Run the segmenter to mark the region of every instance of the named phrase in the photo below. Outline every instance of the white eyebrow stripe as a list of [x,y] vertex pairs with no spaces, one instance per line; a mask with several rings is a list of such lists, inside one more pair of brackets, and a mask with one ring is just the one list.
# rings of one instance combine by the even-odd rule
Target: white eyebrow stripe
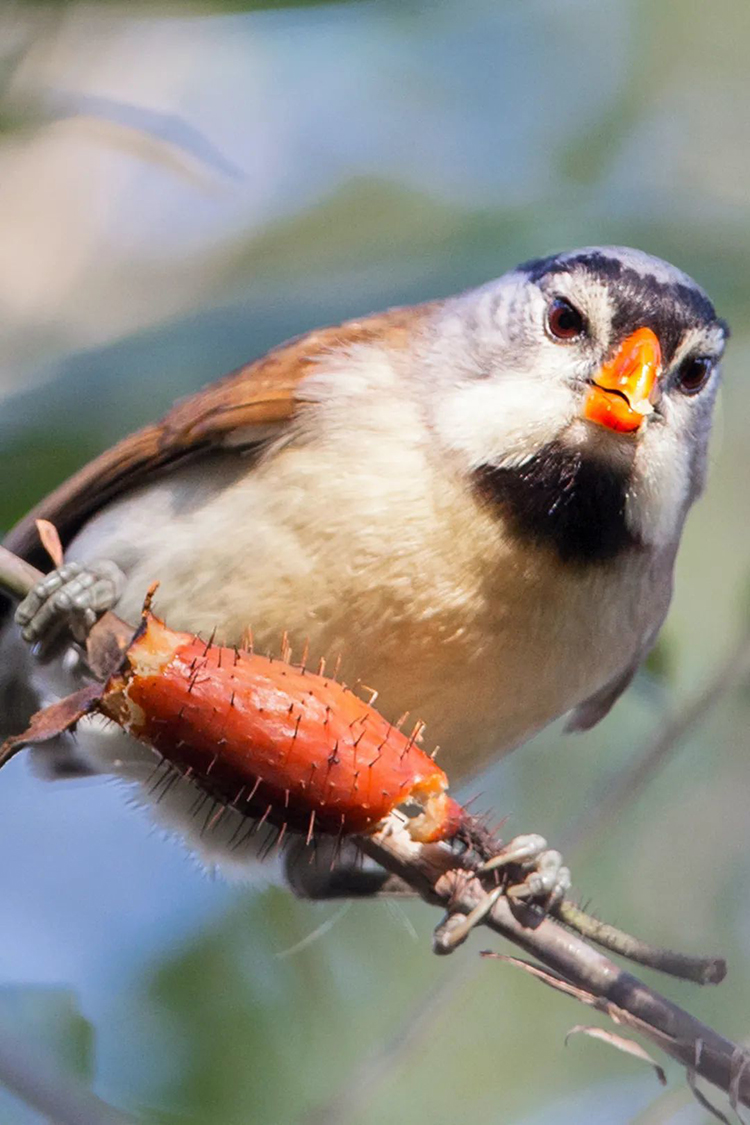
[[669,369],[676,369],[685,358],[693,352],[697,354],[704,354],[717,360],[721,358],[725,341],[723,332],[718,327],[714,330],[708,330],[698,327],[690,327],[685,331],[669,365]]

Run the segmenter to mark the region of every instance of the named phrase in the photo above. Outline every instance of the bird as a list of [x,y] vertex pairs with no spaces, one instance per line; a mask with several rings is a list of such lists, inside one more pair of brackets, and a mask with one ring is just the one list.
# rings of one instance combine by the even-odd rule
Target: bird
[[[712,415],[728,328],[701,287],[681,270],[638,249],[597,245],[531,260],[468,292],[345,322],[291,340],[175,405],[163,419],[118,442],[53,492],[7,535],[6,546],[36,565],[44,561],[35,521],[52,521],[65,547],[65,561],[6,619],[0,646],[2,699],[38,705],[83,673],[71,654],[40,664],[28,652],[66,624],[80,635],[108,608],[136,624],[145,590],[158,579],[155,608],[173,626],[236,645],[251,627],[257,648],[273,650],[284,635],[292,649],[339,661],[343,680],[377,689],[379,710],[392,721],[406,711],[422,721],[452,783],[463,783],[565,713],[570,729],[587,730],[609,712],[656,641],[670,602],[676,553],[688,511],[704,488]],[[149,753],[93,728],[69,750],[74,767],[145,782]],[[25,721],[6,705],[5,727]],[[51,772],[75,768],[48,761]]]

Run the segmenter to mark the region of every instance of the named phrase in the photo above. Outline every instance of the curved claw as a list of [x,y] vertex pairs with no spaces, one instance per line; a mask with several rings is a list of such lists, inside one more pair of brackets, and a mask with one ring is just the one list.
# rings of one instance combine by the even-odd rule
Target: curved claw
[[550,911],[561,902],[571,885],[571,875],[569,869],[563,865],[561,855],[557,850],[549,849],[544,851],[538,856],[535,867],[525,878],[522,883],[510,886],[506,893],[509,898],[518,901],[529,901],[538,900],[545,910]]
[[546,839],[537,833],[517,836],[497,854],[485,863],[480,870],[487,872],[510,866],[516,866],[526,873],[521,881],[507,886],[506,893],[511,900],[531,902],[535,900],[547,911],[554,909],[564,898],[571,885],[570,871],[563,863],[561,852],[548,848]]
[[486,872],[510,865],[524,865],[530,862],[534,862],[547,848],[547,840],[539,834],[527,834],[515,837],[496,855],[485,862],[479,870],[482,872]]

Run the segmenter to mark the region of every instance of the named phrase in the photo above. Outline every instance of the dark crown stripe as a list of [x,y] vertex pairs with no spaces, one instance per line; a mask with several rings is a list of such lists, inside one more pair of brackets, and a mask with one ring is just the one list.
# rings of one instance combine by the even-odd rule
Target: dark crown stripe
[[535,284],[545,277],[582,270],[601,283],[612,286],[614,307],[613,328],[616,336],[642,326],[651,327],[659,338],[666,362],[670,362],[686,330],[694,327],[725,326],[717,317],[713,304],[699,288],[680,281],[663,281],[648,273],[643,273],[625,264],[617,257],[594,251],[564,258],[558,255],[531,261],[520,267]]

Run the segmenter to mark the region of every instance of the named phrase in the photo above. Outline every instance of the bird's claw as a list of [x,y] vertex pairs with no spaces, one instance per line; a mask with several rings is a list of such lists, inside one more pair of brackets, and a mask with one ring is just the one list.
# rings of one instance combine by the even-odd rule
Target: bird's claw
[[502,882],[490,890],[479,904],[467,914],[449,914],[435,933],[435,950],[441,953],[449,953],[465,940],[469,934],[491,911],[496,902],[503,895],[513,902],[540,908],[545,913],[551,913],[562,902],[571,885],[570,869],[563,864],[561,853],[548,847],[545,838],[536,833],[516,837],[482,865],[476,874],[480,875],[503,869],[506,876]]
[[116,604],[124,586],[124,576],[115,563],[104,560],[87,565],[74,562],[65,563],[45,576],[18,606],[15,616],[16,623],[21,627],[23,639],[31,645],[46,641],[63,626],[68,626],[76,640],[83,642],[100,616]]
[[[561,853],[548,847],[545,838],[537,834],[528,834],[515,837],[501,851],[482,866],[481,872],[488,872],[502,868],[509,869],[510,878],[507,883],[505,893],[509,899],[538,905],[548,912],[552,910],[563,900],[571,885],[570,869],[564,865]],[[517,868],[520,877],[517,881],[513,880],[513,868]]]

